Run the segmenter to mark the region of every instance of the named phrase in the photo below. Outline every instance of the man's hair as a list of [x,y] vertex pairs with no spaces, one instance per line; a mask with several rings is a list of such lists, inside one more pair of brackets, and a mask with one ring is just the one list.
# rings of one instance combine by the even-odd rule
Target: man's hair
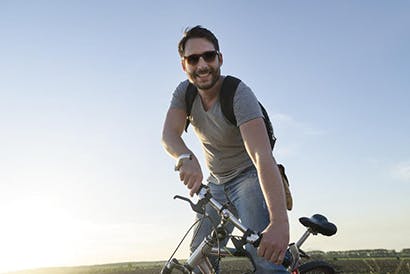
[[189,39],[194,38],[203,38],[207,40],[213,44],[216,51],[219,51],[219,45],[218,41],[216,37],[212,32],[205,28],[199,25],[196,26],[192,28],[187,28],[185,29],[183,37],[180,41],[178,45],[178,50],[180,57],[183,57],[184,52],[186,43]]

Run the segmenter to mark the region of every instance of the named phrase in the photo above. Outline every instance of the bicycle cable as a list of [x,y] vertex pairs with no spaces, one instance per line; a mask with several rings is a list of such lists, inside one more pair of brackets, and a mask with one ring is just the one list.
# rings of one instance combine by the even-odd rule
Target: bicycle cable
[[[194,227],[194,226],[200,222],[198,229],[197,229],[195,234],[193,235],[193,239],[195,238],[199,231],[203,221],[204,221],[205,218],[208,218],[213,228],[216,229],[216,223],[211,216],[206,213],[205,214],[205,215],[194,222],[184,235],[173,252],[170,257],[167,261],[167,264],[171,261],[175,254],[178,250],[189,233]],[[220,248],[220,243],[219,239],[217,239],[218,253],[218,263],[219,263],[221,259]]]
[[202,222],[205,218],[209,218],[211,221],[212,224],[212,218],[206,214],[206,215],[200,218],[194,222],[184,235],[174,251],[170,257],[167,261],[168,264],[172,259],[189,233],[194,227],[197,223],[201,222],[199,225],[199,229],[198,227],[196,234],[192,237],[194,238],[198,232],[200,227],[202,224]]

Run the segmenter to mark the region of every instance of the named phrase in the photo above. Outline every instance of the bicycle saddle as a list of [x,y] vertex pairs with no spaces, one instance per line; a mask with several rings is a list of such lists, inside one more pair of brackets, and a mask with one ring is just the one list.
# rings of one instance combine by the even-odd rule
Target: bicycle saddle
[[319,233],[326,236],[330,236],[334,235],[337,231],[337,227],[333,223],[329,222],[325,216],[318,214],[314,214],[313,216],[309,218],[307,217],[303,217],[299,218],[300,223],[304,225],[306,227],[310,228],[314,234]]

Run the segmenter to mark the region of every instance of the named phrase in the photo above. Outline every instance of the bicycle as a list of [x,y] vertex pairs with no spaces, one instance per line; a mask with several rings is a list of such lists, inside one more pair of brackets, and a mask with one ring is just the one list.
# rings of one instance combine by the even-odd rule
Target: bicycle
[[[203,274],[213,274],[215,271],[208,257],[215,254],[218,258],[231,257],[246,257],[251,261],[254,273],[256,269],[252,258],[244,248],[244,245],[249,244],[258,247],[263,235],[248,228],[241,223],[228,208],[227,205],[223,205],[213,198],[207,186],[202,185],[197,194],[198,198],[198,202],[194,203],[188,198],[177,195],[173,199],[180,199],[188,202],[191,206],[192,210],[205,216],[205,205],[209,203],[219,214],[221,218],[220,222],[192,253],[185,263],[181,263],[175,258],[173,258],[181,243],[178,246],[161,270],[160,274],[169,274],[175,269],[185,274],[191,274],[195,267],[198,267]],[[321,234],[325,236],[331,236],[335,234],[337,230],[337,226],[328,221],[325,216],[319,214],[315,214],[311,217],[303,217],[299,218],[300,223],[307,228],[305,232],[296,243],[291,243],[288,248],[282,265],[292,274],[315,273],[332,274],[336,273],[335,269],[329,264],[324,261],[314,260],[305,262],[309,257],[301,248],[302,244],[306,241],[309,236],[314,235]],[[242,236],[234,236],[228,233],[226,229],[228,222],[238,229],[242,233]],[[226,239],[231,240],[235,248],[227,247],[221,248],[218,243]],[[182,240],[187,236],[189,229]]]

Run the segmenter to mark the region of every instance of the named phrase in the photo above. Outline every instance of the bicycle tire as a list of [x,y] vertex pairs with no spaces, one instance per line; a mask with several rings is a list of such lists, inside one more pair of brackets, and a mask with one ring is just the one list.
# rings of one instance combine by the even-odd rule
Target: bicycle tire
[[312,261],[305,263],[298,267],[298,272],[296,273],[303,274],[307,273],[310,274],[335,274],[336,272],[334,268],[329,264],[327,262],[321,261]]

